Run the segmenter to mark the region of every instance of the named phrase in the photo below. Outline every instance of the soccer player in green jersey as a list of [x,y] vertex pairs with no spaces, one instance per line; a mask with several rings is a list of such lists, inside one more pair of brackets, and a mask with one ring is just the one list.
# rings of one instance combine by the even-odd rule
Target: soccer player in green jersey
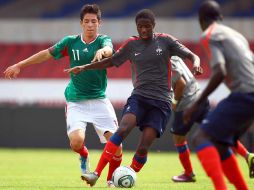
[[[80,154],[81,170],[83,174],[88,172],[89,168],[88,155],[88,151],[85,145],[85,134],[87,122],[89,122],[93,124],[101,142],[105,143],[118,128],[117,119],[112,105],[105,95],[105,92],[107,84],[106,69],[102,70],[94,70],[83,73],[77,76],[70,74],[70,81],[65,91],[65,95],[67,103],[66,113],[67,131],[72,150]],[[16,78],[22,69],[27,66],[40,63],[52,58],[57,59],[68,56],[70,61],[70,67],[80,66],[94,61],[98,61],[105,57],[111,56],[113,52],[113,47],[111,39],[107,36],[98,34],[98,30],[101,22],[101,12],[97,4],[91,5],[84,5],[81,10],[80,15],[80,24],[83,31],[80,35],[67,36],[51,47],[47,49],[43,50],[20,62],[7,68],[4,73],[6,78]],[[110,187],[112,185],[111,180],[113,171],[120,165],[122,158],[122,150],[120,146],[110,164],[107,180]]]

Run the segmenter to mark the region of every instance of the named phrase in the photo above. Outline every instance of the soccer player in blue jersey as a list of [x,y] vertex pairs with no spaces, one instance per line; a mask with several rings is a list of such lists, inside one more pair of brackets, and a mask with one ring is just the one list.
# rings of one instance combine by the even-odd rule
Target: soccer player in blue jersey
[[[89,122],[93,124],[101,142],[104,143],[108,140],[118,127],[117,120],[113,107],[105,94],[107,84],[106,69],[101,70],[95,70],[83,73],[77,76],[70,75],[71,79],[65,91],[65,95],[67,103],[66,112],[67,131],[71,148],[80,155],[82,173],[87,173],[89,169],[88,155],[88,151],[85,145],[85,134],[87,123]],[[101,12],[97,4],[91,5],[84,5],[80,13],[80,24],[83,31],[80,35],[68,36],[65,37],[53,46],[38,53],[12,66],[8,67],[4,73],[6,78],[15,78],[24,67],[34,64],[40,63],[52,58],[57,59],[67,56],[69,57],[70,65],[71,68],[79,65],[87,64],[93,61],[100,60],[104,57],[108,57],[112,55],[113,49],[112,41],[108,36],[99,34],[98,31],[101,21]],[[109,166],[108,178],[108,185],[111,186],[112,184],[111,180],[113,171],[120,165],[122,159],[121,146],[118,149],[114,154]]]
[[[224,180],[224,174],[237,190],[250,190],[242,175],[236,159],[230,147],[235,146],[237,140],[248,128],[254,120],[254,57],[247,40],[243,35],[229,27],[221,23],[223,17],[219,5],[216,1],[210,0],[202,3],[199,12],[199,19],[200,25],[203,31],[201,42],[204,48],[212,70],[212,75],[207,86],[199,97],[192,106],[185,110],[184,119],[185,123],[189,122],[191,116],[207,98],[223,81],[231,91],[230,95],[219,103],[215,110],[208,114],[204,120],[203,120],[195,140],[197,147],[196,149],[198,157],[203,167],[207,174],[211,179],[216,190],[228,190]],[[250,158],[248,164],[253,165],[254,159]]]
[[112,57],[94,63],[67,69],[66,72],[77,74],[83,71],[98,69],[104,69],[108,67],[122,65],[125,61],[130,60],[132,69],[132,77],[134,89],[131,95],[128,99],[123,111],[123,116],[121,120],[119,129],[114,134],[107,143],[102,154],[96,169],[93,173],[84,174],[83,179],[92,186],[96,183],[103,169],[112,158],[119,146],[134,127],[138,126],[142,133],[137,149],[130,166],[138,173],[147,161],[148,150],[156,138],[159,138],[163,133],[171,113],[171,104],[173,93],[171,85],[171,74],[170,69],[171,65],[168,61],[172,55],[176,55],[184,59],[189,59],[193,64],[193,73],[198,74],[202,73],[198,56],[194,54],[173,37],[167,34],[157,33],[154,32],[155,22],[155,16],[151,10],[145,9],[138,12],[135,19],[139,36],[135,36],[128,39]]

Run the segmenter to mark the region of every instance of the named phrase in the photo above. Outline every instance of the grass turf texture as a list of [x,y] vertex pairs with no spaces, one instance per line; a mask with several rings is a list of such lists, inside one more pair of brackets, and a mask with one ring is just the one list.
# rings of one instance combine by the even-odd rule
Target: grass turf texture
[[[49,149],[0,149],[0,189],[4,190],[79,190],[89,188],[84,182],[80,180],[80,174],[78,156],[69,150]],[[188,190],[192,189],[197,190],[213,190],[212,184],[209,178],[205,174],[195,155],[192,155],[193,166],[197,177],[197,183],[174,183],[171,181],[171,177],[181,173],[182,169],[178,160],[178,156],[176,153],[156,152],[149,153],[148,162],[140,173],[137,174],[137,181],[136,186],[132,189],[157,190],[155,189],[166,190]],[[248,174],[248,169],[245,160],[238,156],[239,163],[250,188],[250,189],[254,189],[254,179],[249,179]],[[107,169],[105,169],[97,183],[93,189],[106,189],[106,181]],[[91,168],[94,169],[99,158],[101,151],[90,151]],[[124,155],[122,165],[129,165],[133,156],[133,152],[125,152]],[[235,188],[231,185],[229,185],[230,190]]]

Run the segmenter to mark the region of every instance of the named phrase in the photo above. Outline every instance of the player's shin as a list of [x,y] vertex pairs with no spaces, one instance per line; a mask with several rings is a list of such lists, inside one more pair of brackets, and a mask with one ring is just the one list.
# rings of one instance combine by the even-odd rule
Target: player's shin
[[116,168],[117,168],[121,165],[122,159],[122,154],[118,155],[114,155],[110,162],[109,163],[109,168],[108,172],[107,181],[113,180],[112,179],[112,175]]
[[186,140],[185,142],[181,144],[177,144],[175,145],[177,149],[179,156],[180,161],[182,165],[183,166],[185,171],[184,173],[187,175],[191,176],[193,173],[192,165],[190,159],[190,151]]
[[146,162],[147,160],[147,154],[143,155],[139,155],[136,151],[136,153],[133,158],[132,161],[132,162],[130,166],[135,172],[139,172],[142,168]]
[[101,173],[103,169],[104,169],[108,162],[110,162],[113,157],[117,151],[117,150],[122,142],[122,138],[116,133],[113,134],[113,135],[107,143],[100,158],[99,162],[95,171],[99,177]]
[[215,190],[226,190],[227,188],[224,180],[224,176],[220,160],[220,157],[218,152],[214,146],[210,142],[206,142],[204,143],[199,145],[196,149],[198,157],[206,173],[211,179],[215,188]]
[[235,151],[239,154],[246,159],[248,154],[248,152],[244,145],[238,140],[237,143],[236,147],[233,147],[234,151]]
[[230,182],[235,186],[237,190],[249,190],[247,184],[242,175],[239,167],[235,156],[232,151],[228,153],[222,161],[222,166],[224,173]]

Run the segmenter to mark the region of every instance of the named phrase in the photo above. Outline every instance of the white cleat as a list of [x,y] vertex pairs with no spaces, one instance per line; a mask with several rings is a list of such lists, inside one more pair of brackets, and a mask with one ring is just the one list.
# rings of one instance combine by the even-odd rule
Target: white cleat
[[115,186],[113,182],[114,181],[109,180],[108,182],[107,180],[107,187],[110,188],[115,188]]

